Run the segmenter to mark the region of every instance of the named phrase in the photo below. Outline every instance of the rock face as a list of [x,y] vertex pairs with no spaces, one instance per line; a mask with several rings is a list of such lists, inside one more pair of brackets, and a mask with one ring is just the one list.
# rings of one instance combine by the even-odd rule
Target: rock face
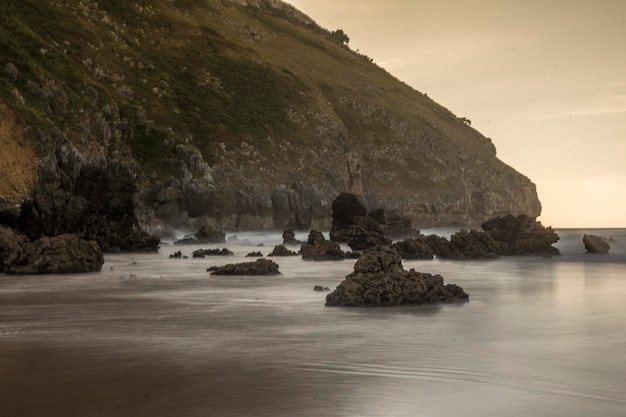
[[157,251],[160,239],[142,232],[134,216],[134,203],[133,196],[136,190],[132,174],[128,168],[114,161],[89,161],[77,150],[70,146],[62,146],[57,151],[44,159],[39,166],[35,188],[32,197],[22,203],[17,228],[32,240],[45,236],[55,236],[63,234],[75,234],[83,239],[96,241],[103,251]]
[[302,259],[307,260],[321,261],[330,260],[341,260],[345,258],[345,254],[343,250],[341,250],[339,243],[328,240],[325,239],[324,235],[320,232],[315,230],[311,230],[308,236],[307,242],[302,245],[301,248]]
[[609,252],[610,248],[610,244],[606,240],[601,237],[595,235],[591,235],[585,234],[583,237],[583,242],[586,249],[588,253],[592,253],[605,254]]
[[[96,241],[87,241],[79,238],[75,235],[64,234],[52,237],[43,237],[31,242],[26,242],[20,239],[17,242],[17,246],[12,247],[10,253],[6,256],[6,250],[0,249],[3,259],[3,271],[10,274],[38,274],[61,273],[75,273],[99,271],[104,262],[103,254]],[[6,230],[0,233],[0,239],[4,240],[7,235]]]
[[233,264],[229,264],[219,267],[211,268],[207,271],[211,271],[211,275],[280,275],[278,264],[268,259],[259,259],[254,262],[248,262]]
[[400,257],[395,250],[378,248],[364,253],[355,264],[354,269],[337,288],[326,297],[326,306],[389,306],[409,304],[418,304],[463,301],[469,300],[469,296],[458,285],[452,284],[445,285],[442,276],[417,272],[413,269],[407,271],[403,268]]

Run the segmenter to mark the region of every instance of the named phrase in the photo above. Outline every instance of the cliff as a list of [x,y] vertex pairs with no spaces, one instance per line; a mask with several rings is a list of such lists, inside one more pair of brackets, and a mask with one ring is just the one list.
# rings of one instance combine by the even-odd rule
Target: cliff
[[[330,228],[330,203],[342,190],[359,193],[370,208],[381,207],[412,218],[417,226],[476,225],[492,217],[509,214],[536,217],[542,211],[533,182],[499,160],[493,143],[460,118],[375,65],[369,57],[354,51],[343,40],[291,6],[277,0],[156,0],[151,2],[93,1],[42,2],[35,0],[7,0],[0,4],[0,137],[0,194],[16,202],[43,188],[40,172],[63,171],[59,178],[80,178],[82,169],[124,167],[134,184],[134,214],[143,228],[155,232],[171,227],[197,228],[205,223],[220,229],[297,228]],[[69,181],[63,190],[71,190],[75,182]],[[62,163],[69,154],[74,164]]]

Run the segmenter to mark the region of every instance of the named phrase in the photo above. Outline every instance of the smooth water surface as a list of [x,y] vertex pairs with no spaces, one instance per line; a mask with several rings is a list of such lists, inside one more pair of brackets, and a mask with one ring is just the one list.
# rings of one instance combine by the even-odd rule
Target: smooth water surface
[[547,258],[505,258],[487,261],[403,261],[405,268],[441,274],[446,282],[459,284],[471,295],[469,303],[369,309],[324,307],[325,293],[312,291],[315,284],[335,288],[352,269],[354,261],[306,262],[297,257],[275,258],[283,275],[274,277],[215,277],[206,272],[208,266],[255,260],[244,255],[257,249],[266,254],[281,241],[279,234],[255,233],[238,234],[240,240],[206,247],[229,247],[235,256],[198,259],[167,259],[177,249],[188,255],[198,246],[163,246],[159,254],[108,254],[101,273],[57,276],[0,276],[0,416],[274,416],[626,416],[626,229],[589,231],[616,238],[609,256],[586,255],[581,241],[583,230],[560,230],[562,257]]

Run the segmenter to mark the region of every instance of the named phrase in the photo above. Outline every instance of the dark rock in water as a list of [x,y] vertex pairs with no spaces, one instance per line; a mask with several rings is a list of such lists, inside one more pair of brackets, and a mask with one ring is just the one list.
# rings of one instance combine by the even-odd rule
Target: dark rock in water
[[380,208],[369,211],[367,217],[371,218],[381,225],[381,227],[385,235],[396,238],[406,238],[419,236],[420,232],[412,228],[412,221],[410,218],[401,216],[393,212],[388,212],[381,208]]
[[170,258],[182,258],[182,252],[180,251],[175,252],[174,254],[170,254],[169,257]]
[[391,248],[395,249],[401,257],[402,259],[411,260],[432,260],[434,257],[434,252],[423,236],[422,238],[406,239],[402,241],[396,242],[391,245]]
[[262,257],[264,256],[261,252],[257,251],[253,252],[251,252],[246,255],[246,257]]
[[330,239],[339,242],[348,242],[347,238],[343,236],[343,231],[353,225],[356,217],[363,217],[367,215],[367,208],[356,195],[349,193],[342,193],[336,197],[332,204],[332,227],[330,233]]
[[268,259],[259,259],[254,262],[249,262],[234,264],[229,264],[219,267],[214,267],[207,269],[213,275],[280,275],[278,264]]
[[295,233],[292,229],[288,229],[284,231],[282,235],[283,239],[283,244],[286,245],[299,245],[303,242],[298,241],[300,240],[295,239]]
[[339,243],[325,239],[324,235],[320,232],[315,230],[311,230],[308,236],[307,242],[302,245],[301,249],[302,259],[307,260],[323,261],[326,260],[341,260],[345,258],[345,254],[341,249]]
[[413,269],[407,271],[403,268],[400,257],[395,250],[386,248],[376,248],[364,253],[355,264],[354,269],[337,288],[326,297],[326,306],[390,306],[397,305],[465,301],[469,298],[462,288],[454,284],[445,285],[442,276],[417,272]]
[[551,245],[559,240],[558,234],[550,227],[545,227],[538,221],[525,215],[520,215],[516,217],[512,215],[494,218],[487,221],[482,224],[482,228],[485,232],[489,232],[494,240],[499,244],[497,255],[556,255],[560,254],[559,250]]
[[58,273],[78,273],[99,271],[104,262],[103,254],[97,242],[84,240],[75,235],[65,234],[52,237],[43,237],[34,241],[24,243],[8,256],[4,256],[3,265],[4,271],[11,274],[35,274]]
[[213,229],[211,226],[205,225],[199,229],[196,233],[196,238],[198,242],[203,243],[225,243],[226,241],[224,232]]
[[313,289],[318,292],[330,291],[331,290],[327,287],[322,286],[318,285],[315,285]]
[[275,246],[272,252],[267,255],[270,257],[278,257],[293,256],[297,256],[298,254],[299,253],[289,250],[285,245],[281,244]]
[[199,249],[195,251],[192,252],[192,257],[195,258],[203,258],[207,256],[229,256],[233,255],[233,252],[226,248],[222,248],[224,249]]
[[585,234],[583,237],[583,242],[586,250],[589,253],[605,254],[609,252],[610,248],[610,244],[603,238],[599,236]]

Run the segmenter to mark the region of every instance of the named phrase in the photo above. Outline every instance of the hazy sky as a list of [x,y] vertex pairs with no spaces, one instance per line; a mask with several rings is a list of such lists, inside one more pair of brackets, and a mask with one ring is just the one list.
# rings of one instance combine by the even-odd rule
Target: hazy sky
[[541,223],[558,227],[626,227],[626,1],[622,0],[428,0],[287,0],[328,30],[343,29],[350,38],[350,46],[368,56],[398,78],[429,96],[459,116],[469,118],[476,129],[492,139],[502,160],[530,178],[536,184],[543,209]]

